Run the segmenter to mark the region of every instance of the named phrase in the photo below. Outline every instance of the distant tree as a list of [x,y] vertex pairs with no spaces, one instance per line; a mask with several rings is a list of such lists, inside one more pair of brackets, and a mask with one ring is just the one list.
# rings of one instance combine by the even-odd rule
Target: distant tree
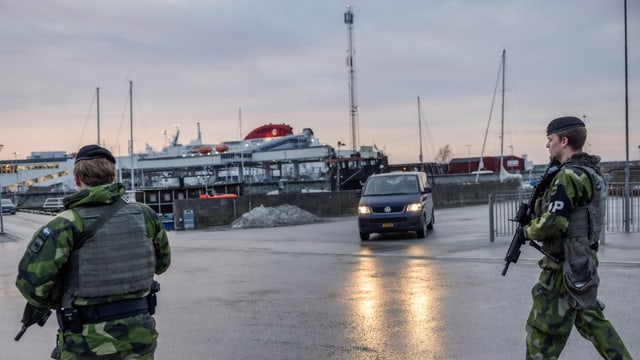
[[436,156],[435,161],[439,163],[446,163],[451,159],[453,155],[450,144],[446,144],[446,145],[438,150],[438,154]]

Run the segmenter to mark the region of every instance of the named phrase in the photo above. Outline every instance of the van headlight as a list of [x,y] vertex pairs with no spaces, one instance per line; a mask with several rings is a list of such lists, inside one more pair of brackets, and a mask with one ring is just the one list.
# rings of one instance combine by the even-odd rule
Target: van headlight
[[365,206],[358,206],[358,214],[369,214],[371,213],[370,208],[371,207]]
[[422,204],[420,203],[411,203],[407,205],[407,211],[410,212],[417,212],[422,211]]

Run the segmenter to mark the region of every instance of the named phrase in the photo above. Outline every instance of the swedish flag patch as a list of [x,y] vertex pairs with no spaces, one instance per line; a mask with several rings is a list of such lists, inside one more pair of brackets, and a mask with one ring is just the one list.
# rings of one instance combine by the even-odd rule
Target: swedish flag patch
[[52,230],[48,227],[44,227],[38,234],[33,241],[29,249],[31,253],[38,253],[42,248],[44,244],[46,239],[52,234]]

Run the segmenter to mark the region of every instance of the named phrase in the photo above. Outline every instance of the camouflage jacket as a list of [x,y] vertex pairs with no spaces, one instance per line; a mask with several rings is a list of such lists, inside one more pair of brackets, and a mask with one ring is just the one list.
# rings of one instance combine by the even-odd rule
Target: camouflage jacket
[[525,236],[529,239],[542,241],[544,246],[550,253],[555,255],[562,251],[562,245],[560,241],[566,232],[569,225],[569,217],[575,208],[589,204],[592,197],[592,186],[590,176],[577,165],[587,164],[596,168],[601,158],[584,153],[577,153],[565,162],[552,180],[549,187],[544,193],[541,203],[536,210],[537,217],[533,219],[525,229]]
[[[74,247],[74,242],[80,238],[83,233],[83,222],[74,209],[75,207],[89,205],[109,204],[120,198],[126,192],[122,184],[111,184],[88,188],[71,195],[64,199],[65,210],[58,215],[34,233],[19,264],[16,286],[29,303],[41,308],[52,308],[59,302],[63,291],[63,274],[65,266]],[[170,264],[170,249],[168,239],[162,223],[155,212],[145,204],[140,204],[144,215],[147,235],[153,242],[156,260],[155,273],[160,274],[166,271]],[[105,301],[105,299],[76,299],[76,305],[88,305]],[[122,295],[116,298],[110,298],[106,301],[114,301],[145,296],[145,293]]]

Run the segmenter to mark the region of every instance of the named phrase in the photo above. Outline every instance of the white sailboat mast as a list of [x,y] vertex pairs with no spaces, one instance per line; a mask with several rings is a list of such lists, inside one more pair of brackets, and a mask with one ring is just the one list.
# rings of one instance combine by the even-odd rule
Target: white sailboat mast
[[418,95],[417,100],[418,111],[419,131],[419,161],[421,165],[422,168],[424,168],[423,161],[423,155],[422,134],[422,130],[421,109],[421,105],[420,98]]
[[100,88],[98,87],[96,88],[97,116],[97,144],[100,145],[101,143],[100,124]]
[[506,172],[504,168],[503,162],[504,154],[503,150],[504,146],[504,111],[505,103],[504,105],[505,91],[505,79],[506,57],[506,51],[507,50],[503,49],[502,56],[502,93],[501,116],[501,121],[500,144],[500,173],[502,174]]
[[133,135],[133,102],[132,104],[133,98],[133,86],[132,81],[129,81],[129,91],[130,113],[130,145],[129,149],[130,153],[131,171],[131,191],[134,191],[134,187],[135,181],[134,176],[135,172],[134,165],[134,158]]
[[493,95],[490,108],[489,117],[485,131],[483,142],[481,150],[475,182],[477,183],[478,181],[480,171],[485,168],[483,160],[486,144],[488,134],[494,107],[496,95],[498,90],[498,86],[500,83],[500,78],[502,78],[502,94],[501,127],[500,142],[501,140],[500,161],[500,173],[502,174],[503,164],[502,166],[503,158],[503,145],[504,123],[504,103],[505,81],[505,72],[506,50],[503,49],[501,60],[497,76]]

